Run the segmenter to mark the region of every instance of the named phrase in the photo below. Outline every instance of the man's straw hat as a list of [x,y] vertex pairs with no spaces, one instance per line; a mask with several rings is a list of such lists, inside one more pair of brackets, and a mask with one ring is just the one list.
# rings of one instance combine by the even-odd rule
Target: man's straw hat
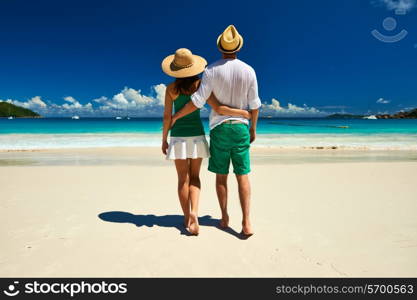
[[188,49],[184,48],[179,48],[181,49],[176,50],[175,54],[167,56],[162,62],[162,70],[168,75],[177,78],[181,78],[190,77],[198,74],[204,71],[207,64],[207,61],[202,57],[195,55]]
[[243,39],[241,35],[240,35],[234,25],[229,25],[219,37],[218,36],[217,43],[218,49],[222,52],[227,54],[230,53],[235,53],[239,51],[242,47],[243,45]]

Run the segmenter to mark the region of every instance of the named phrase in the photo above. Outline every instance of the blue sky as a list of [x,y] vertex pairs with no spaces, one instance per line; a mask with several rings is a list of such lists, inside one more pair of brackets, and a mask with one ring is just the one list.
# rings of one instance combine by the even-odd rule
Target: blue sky
[[[161,114],[165,85],[172,81],[160,69],[160,60],[180,47],[186,47],[203,56],[210,62],[220,58],[215,43],[217,37],[227,25],[234,24],[246,40],[239,57],[254,67],[257,73],[264,115],[286,116],[321,116],[333,112],[364,113],[393,112],[417,106],[417,8],[414,0],[336,0],[218,1],[112,1],[46,1],[0,0],[0,99],[31,108],[46,116],[75,114],[98,116],[124,114],[135,116],[157,116]],[[408,34],[404,39],[395,43],[383,43],[370,33],[375,29],[389,37],[406,30]],[[384,29],[383,22],[389,16],[397,22],[397,27],[391,31]],[[396,14],[396,8],[403,8],[402,14]]]

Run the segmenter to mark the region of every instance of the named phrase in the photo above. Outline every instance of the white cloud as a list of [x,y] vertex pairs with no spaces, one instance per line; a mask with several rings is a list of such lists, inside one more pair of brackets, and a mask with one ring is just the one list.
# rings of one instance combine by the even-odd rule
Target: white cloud
[[271,104],[263,104],[262,108],[265,109],[267,109],[275,111],[281,111],[284,109],[281,106],[279,101],[274,98],[271,100]]
[[37,106],[42,107],[46,107],[46,103],[42,101],[40,96],[37,96],[33,97],[33,98],[29,100],[29,105]]
[[64,97],[63,99],[68,102],[73,103],[77,103],[78,101],[74,98],[70,96],[66,96],[68,97]]
[[152,86],[150,95],[144,95],[141,91],[126,87],[119,93],[110,98],[103,96],[93,100],[93,101],[99,105],[97,109],[103,113],[107,114],[111,113],[115,114],[119,113],[128,114],[132,116],[158,116],[162,115],[166,86],[163,84]]
[[[67,96],[63,98],[63,103],[59,104],[49,101],[44,101],[38,96],[32,98],[26,101],[10,100],[5,101],[31,109],[45,117],[57,116],[66,117],[76,115],[87,117],[109,117],[118,116],[145,117],[161,117],[163,113],[166,86],[162,84],[151,86],[151,90],[149,94],[144,94],[140,89],[136,89],[125,87],[119,92],[110,97],[102,96],[84,104],[71,96]],[[328,114],[314,107],[310,107],[305,104],[301,106],[290,103],[286,106],[282,106],[278,100],[273,98],[270,103],[263,103],[261,109],[261,116],[288,117],[307,117],[324,116]],[[209,110],[205,106],[200,111],[203,117],[208,116]]]
[[416,0],[373,0],[372,3],[376,5],[383,6],[384,6],[389,10],[393,10],[401,12],[408,12],[415,8],[416,6]]
[[33,110],[39,109],[43,109],[47,107],[47,104],[42,100],[40,96],[36,96],[26,101],[13,100],[11,99],[3,100],[6,102],[19,106]]
[[392,101],[391,100],[387,100],[383,98],[379,98],[376,102],[376,103],[381,104],[388,104]]
[[122,91],[113,97],[113,100],[116,105],[127,106],[125,105],[132,106],[145,106],[152,103],[155,100],[150,97],[141,94],[141,91],[130,88],[125,87]]
[[166,86],[162,83],[151,87],[151,91],[149,95],[143,94],[140,89],[136,90],[128,87],[123,88],[120,92],[110,97],[102,96],[98,98],[94,99],[90,102],[83,104],[72,96],[63,97],[64,103],[59,104],[49,101],[43,101],[40,96],[37,96],[25,101],[14,100],[10,99],[4,100],[0,100],[30,109],[44,116],[71,116],[75,114],[82,116],[113,116],[122,114],[134,117],[155,117],[162,116]]
[[[65,103],[61,106],[61,107],[66,110],[76,110],[83,109],[84,106],[81,104],[74,98],[70,96],[68,96],[63,98],[65,102],[66,101],[70,103],[71,104]],[[86,109],[88,106],[88,104],[92,105],[89,103],[87,103],[85,107]]]
[[302,106],[298,106],[292,103],[288,103],[287,107],[283,107],[277,99],[273,98],[270,104],[262,104],[261,111],[261,116],[285,117],[295,117],[293,116],[302,117],[312,117],[316,116],[318,117],[323,116],[328,114],[317,109],[313,107],[309,107],[305,104]]
[[78,102],[77,100],[70,96],[64,97],[64,101],[68,102],[61,105],[49,102],[48,104],[42,100],[40,96],[36,96],[26,101],[22,101],[9,99],[7,100],[0,100],[19,106],[30,109],[44,116],[67,116],[73,113],[91,114],[94,111],[91,102],[84,105]]
[[166,85],[162,84],[158,84],[158,85],[153,86],[153,88],[156,93],[156,98],[159,102],[159,104],[163,106],[165,101],[165,99]]

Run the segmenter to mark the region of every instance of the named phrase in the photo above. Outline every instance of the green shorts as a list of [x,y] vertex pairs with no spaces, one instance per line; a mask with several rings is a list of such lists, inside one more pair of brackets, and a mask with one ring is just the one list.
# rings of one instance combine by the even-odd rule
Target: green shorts
[[246,124],[238,124],[222,123],[210,131],[210,156],[208,170],[217,174],[228,174],[229,172],[230,161],[232,161],[233,168],[235,174],[240,175],[248,174],[251,171],[250,166],[250,154],[249,150],[250,146],[250,138],[249,129]]

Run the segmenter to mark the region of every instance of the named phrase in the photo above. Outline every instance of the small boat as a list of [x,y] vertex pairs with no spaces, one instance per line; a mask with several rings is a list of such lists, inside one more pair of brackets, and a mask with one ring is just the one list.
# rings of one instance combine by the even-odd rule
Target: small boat
[[9,116],[8,119],[10,120],[15,118],[13,116]]
[[123,118],[119,116],[118,116],[114,118],[117,120],[121,120]]
[[375,120],[378,118],[374,115],[369,115],[371,116],[366,116],[362,118],[364,119]]
[[76,115],[75,115],[71,117],[73,118],[71,119],[78,120],[80,117]]

